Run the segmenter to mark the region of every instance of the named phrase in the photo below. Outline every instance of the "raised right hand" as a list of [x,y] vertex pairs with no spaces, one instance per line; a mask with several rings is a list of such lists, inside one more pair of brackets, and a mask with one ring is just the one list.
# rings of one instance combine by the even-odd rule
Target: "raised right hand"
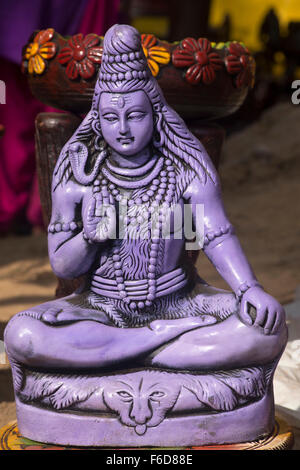
[[110,239],[116,239],[116,211],[113,197],[108,193],[106,197],[100,192],[93,195],[84,212],[83,217],[83,222],[84,232],[90,241],[95,242],[104,242]]

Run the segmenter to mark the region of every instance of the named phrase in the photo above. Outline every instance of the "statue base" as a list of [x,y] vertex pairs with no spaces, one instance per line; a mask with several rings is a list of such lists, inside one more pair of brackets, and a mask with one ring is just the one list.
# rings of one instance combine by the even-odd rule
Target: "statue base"
[[[294,442],[294,438],[293,433],[290,427],[285,421],[280,418],[276,417],[274,429],[270,435],[260,440],[249,442],[230,444],[184,448],[186,450],[268,450],[292,450]],[[72,447],[67,447],[54,445],[32,441],[23,437],[19,432],[16,421],[9,423],[0,429],[0,451],[3,450],[72,450]],[[140,447],[138,448],[132,448],[132,450],[145,450]],[[122,452],[122,447],[117,449]],[[80,447],[76,447],[76,450],[80,450]],[[81,448],[85,450],[86,446]],[[105,448],[103,445],[101,449]],[[179,449],[183,447],[176,447]]]
[[122,425],[118,418],[111,413],[88,413],[55,411],[23,403],[16,399],[19,431],[21,435],[31,440],[67,446],[108,447],[177,447],[204,446],[245,442],[264,439],[272,433],[274,428],[273,411],[273,401],[268,393],[259,401],[232,411],[219,413],[198,413],[174,415],[164,420],[159,426],[147,429],[146,434],[138,435],[135,428]]

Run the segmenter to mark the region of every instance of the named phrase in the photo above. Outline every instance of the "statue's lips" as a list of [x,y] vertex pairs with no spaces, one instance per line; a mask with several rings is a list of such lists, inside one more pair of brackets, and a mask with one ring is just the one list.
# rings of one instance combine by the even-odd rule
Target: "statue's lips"
[[134,137],[125,137],[127,138],[119,137],[121,138],[117,138],[117,141],[121,143],[122,144],[129,144],[133,142],[134,141]]

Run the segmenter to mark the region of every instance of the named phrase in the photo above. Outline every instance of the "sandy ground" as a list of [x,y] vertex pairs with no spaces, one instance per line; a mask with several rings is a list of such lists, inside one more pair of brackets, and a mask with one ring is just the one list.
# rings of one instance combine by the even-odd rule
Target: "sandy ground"
[[[266,290],[284,304],[291,302],[299,294],[300,278],[300,251],[298,245],[300,233],[300,187],[299,183],[300,167],[300,137],[298,129],[300,120],[300,109],[287,104],[282,104],[267,112],[261,120],[238,134],[230,135],[225,144],[223,154],[223,162],[220,169],[225,206],[248,257],[259,280]],[[48,263],[46,238],[45,234],[37,234],[27,237],[8,237],[0,239],[0,337],[9,318],[19,311],[53,298],[56,285],[56,280]],[[0,368],[0,427],[15,418],[15,407],[9,365],[4,363]],[[205,256],[201,253],[198,260],[198,270],[202,277],[215,286],[226,288],[227,286]],[[296,431],[299,440],[300,434]]]
[[[56,283],[56,279],[52,272],[48,260],[46,234],[40,234],[27,237],[9,237],[0,239],[1,252],[0,271],[0,338],[2,339],[5,326],[10,317],[19,311],[23,310],[37,304],[42,303],[52,298],[54,294]],[[12,420],[15,419],[15,408],[10,369],[8,364],[4,364],[0,366],[0,427]]]

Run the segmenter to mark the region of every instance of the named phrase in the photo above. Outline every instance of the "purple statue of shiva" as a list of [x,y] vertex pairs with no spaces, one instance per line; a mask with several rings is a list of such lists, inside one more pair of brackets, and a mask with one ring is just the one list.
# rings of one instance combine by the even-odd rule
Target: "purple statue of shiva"
[[[59,277],[69,279],[87,275],[86,286],[68,297],[48,302],[13,316],[5,330],[5,342],[13,373],[19,429],[23,436],[40,441],[68,445],[93,446],[181,446],[229,443],[255,440],[272,432],[274,424],[273,373],[287,341],[284,309],[258,283],[224,210],[217,173],[201,143],[191,134],[182,120],[167,104],[147,65],[139,35],[131,26],[115,25],[106,33],[101,67],[90,111],[60,154],[53,176],[51,221],[49,227],[49,254],[53,270]],[[231,292],[211,287],[199,277],[187,253],[187,246],[204,252],[230,287]]]

